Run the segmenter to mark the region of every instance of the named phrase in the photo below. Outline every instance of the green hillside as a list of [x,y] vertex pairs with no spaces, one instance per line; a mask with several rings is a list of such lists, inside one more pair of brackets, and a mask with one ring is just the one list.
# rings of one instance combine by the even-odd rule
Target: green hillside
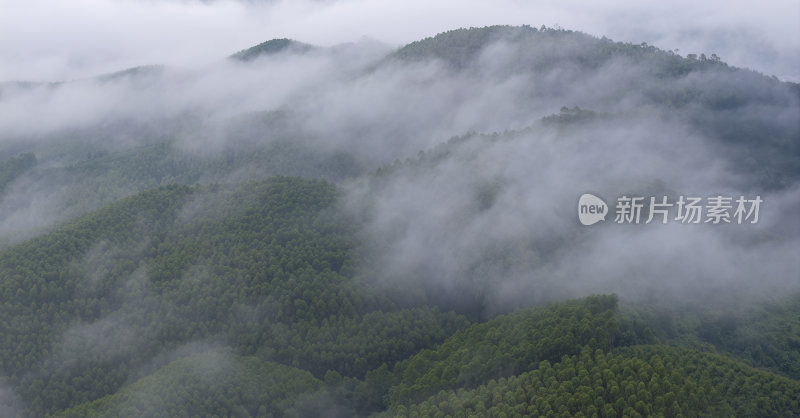
[[[411,300],[401,289],[376,287],[360,280],[351,268],[356,256],[352,222],[329,210],[337,197],[336,187],[323,182],[280,177],[232,188],[170,187],[142,193],[81,217],[50,233],[0,252],[2,271],[2,371],[21,398],[9,404],[33,415],[171,414],[182,406],[223,415],[259,416],[265,409],[277,416],[325,408],[360,415],[383,411],[427,414],[431,407],[453,412],[498,408],[547,408],[583,411],[632,408],[641,414],[695,411],[701,405],[709,411],[752,411],[755,404],[766,411],[789,411],[797,405],[791,389],[799,383],[723,357],[690,350],[676,351],[663,346],[620,348],[640,341],[649,332],[653,342],[665,331],[647,316],[619,321],[616,296],[596,296],[512,313],[472,325],[460,314],[442,312],[422,296],[412,308],[392,301]],[[643,383],[670,378],[675,390],[650,393],[646,408],[616,392],[604,393],[601,401],[563,403],[558,394],[570,386],[547,385],[552,395],[533,389],[549,364],[572,369],[598,358],[610,363],[635,360],[635,367],[656,367],[659,361],[671,364],[669,371]],[[779,319],[754,315],[738,318],[750,337],[773,339],[771,327],[781,327]],[[729,387],[712,379],[705,399],[687,396],[703,375],[705,367],[712,377],[734,373],[746,385]],[[490,391],[536,393],[538,397],[477,404],[470,398]],[[770,357],[792,356],[791,342],[771,345]],[[612,367],[618,386],[637,384],[644,377],[631,377]],[[682,338],[673,334],[672,344],[693,340],[691,333]],[[273,389],[250,391],[242,382]],[[747,360],[733,350],[739,345],[728,344],[733,356]],[[305,410],[304,395],[314,399]],[[563,376],[582,376],[580,369]],[[753,393],[744,400],[737,393]]]
[[300,54],[313,50],[314,46],[293,40],[283,38],[279,39],[273,39],[236,53],[229,58],[245,62],[261,57],[277,54],[283,52],[292,52]]
[[128,417],[159,416],[167,417],[187,415],[248,416],[297,416],[315,411],[313,407],[305,407],[308,398],[322,389],[322,382],[314,378],[310,373],[276,363],[261,361],[252,357],[233,356],[211,351],[185,357],[170,363],[154,373],[115,393],[88,404],[73,408],[54,415],[69,417],[116,415]]
[[475,389],[443,391],[423,402],[407,406],[397,406],[392,413],[401,416],[572,416],[597,417],[640,416],[714,416],[791,417],[800,415],[800,383],[757,370],[721,356],[662,346],[636,346],[608,353],[598,349],[593,352],[588,346],[579,355],[567,356],[554,363],[544,361],[531,371],[507,378],[493,380]]
[[353,244],[348,225],[327,209],[336,198],[335,188],[323,182],[289,178],[277,178],[232,189],[172,187],[158,189],[127,198],[99,211],[82,216],[55,231],[0,253],[3,338],[0,342],[3,374],[11,376],[30,413],[49,413],[112,393],[166,353],[192,341],[209,340],[231,345],[237,353],[262,356],[302,368],[322,377],[328,370],[360,378],[369,370],[399,360],[439,341],[466,324],[465,318],[430,307],[403,309],[358,283],[352,276],[350,252]]
[[[711,51],[688,54],[553,28],[494,26],[447,31],[386,53],[367,42],[323,49],[288,39],[274,39],[232,55],[228,61],[191,71],[151,65],[78,81],[0,84],[1,109],[27,105],[28,125],[9,117],[0,129],[0,417],[166,416],[305,417],[397,416],[800,417],[800,230],[796,218],[800,205],[800,86],[726,64]],[[732,196],[731,212],[738,197],[764,197],[760,223],[682,224],[670,210],[670,224],[614,222],[613,203],[621,196]],[[591,191],[609,203],[606,222],[583,227],[574,214],[578,196]],[[301,66],[289,55],[304,54]]]

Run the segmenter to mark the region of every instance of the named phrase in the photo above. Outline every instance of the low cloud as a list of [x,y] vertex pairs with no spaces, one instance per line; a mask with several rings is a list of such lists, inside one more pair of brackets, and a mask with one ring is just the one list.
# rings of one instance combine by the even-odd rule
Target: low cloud
[[798,51],[800,46],[800,5],[790,1],[771,0],[756,7],[747,2],[701,2],[683,1],[659,4],[624,1],[608,1],[589,4],[577,1],[522,2],[510,0],[489,3],[478,1],[377,1],[371,0],[303,1],[202,1],[180,0],[149,1],[129,0],[74,1],[67,4],[54,0],[19,2],[3,0],[0,4],[5,12],[0,19],[3,34],[0,38],[0,80],[56,81],[83,78],[144,64],[162,64],[181,67],[193,67],[216,62],[233,52],[268,39],[288,37],[315,44],[328,45],[353,41],[365,36],[397,46],[449,29],[504,24],[556,25],[634,43],[646,42],[665,49],[678,49],[683,53],[715,53],[734,65],[747,67],[788,80],[800,80]]
[[[732,73],[720,64],[687,75],[659,74],[663,63],[629,56],[597,57],[595,38],[545,33],[535,38],[499,37],[472,57],[467,69],[456,70],[444,59],[384,60],[391,47],[367,40],[347,46],[269,56],[246,64],[222,59],[191,69],[168,66],[67,83],[5,88],[0,97],[0,142],[12,145],[17,139],[41,152],[50,166],[73,163],[52,157],[60,141],[80,136],[91,153],[101,149],[132,149],[165,140],[176,157],[224,158],[281,141],[328,154],[346,153],[361,173],[414,156],[423,149],[431,155],[376,179],[363,178],[347,186],[349,204],[367,219],[363,236],[385,280],[418,280],[435,283],[447,291],[491,285],[489,304],[543,300],[589,292],[618,292],[629,297],[658,294],[703,295],[702,289],[752,289],[750,278],[758,275],[766,293],[776,294],[796,280],[797,229],[774,226],[792,224],[797,178],[791,173],[791,141],[800,131],[797,121],[798,98],[788,86],[746,71]],[[790,209],[770,213],[765,204],[763,224],[746,230],[744,244],[723,245],[729,237],[726,228],[667,226],[613,228],[609,221],[590,231],[579,227],[574,211],[578,196],[586,191],[613,198],[624,193],[759,194]],[[253,10],[256,17],[297,16],[295,32],[277,34],[287,23],[270,26],[247,46],[269,37],[287,36],[315,44],[334,27],[325,22],[344,22],[357,4],[365,14],[365,26],[381,22],[393,7],[346,0],[326,3],[150,2],[103,3],[112,22],[119,10],[166,10],[161,18],[176,10]],[[488,18],[500,18],[511,9],[520,12],[514,19],[571,16],[581,22],[574,27],[602,36],[615,23],[631,17],[637,25],[652,22],[639,7],[620,2],[606,9],[544,6],[539,16],[525,6],[482,8]],[[696,33],[707,46],[736,24],[750,40],[754,25],[742,15],[730,15],[722,28],[711,25]],[[276,172],[242,167],[202,178],[201,182],[240,181]],[[589,123],[561,125],[538,121],[566,106],[579,117],[589,108]],[[792,47],[792,28],[763,34],[778,51]],[[31,175],[28,191],[58,189],[47,176]],[[414,22],[402,36],[417,38],[435,22]],[[452,26],[481,25],[466,18],[462,9],[453,5]],[[55,207],[61,213],[72,213],[33,194],[19,201]],[[487,134],[454,140],[452,147],[438,144],[469,131]],[[669,32],[695,31],[696,16]],[[395,23],[375,38],[402,43],[392,32]],[[618,21],[604,13],[630,6]],[[118,183],[126,193],[136,191],[123,176]],[[598,11],[597,21],[580,20],[588,11]],[[687,236],[703,249],[694,251],[684,244]],[[750,129],[743,139],[736,136],[745,121]],[[128,50],[133,58],[147,42]],[[678,59],[665,52],[658,59]],[[695,16],[685,9],[678,16]],[[700,97],[680,96],[687,91]]]
[[[494,137],[477,135],[449,144],[443,158],[429,155],[377,178],[350,185],[350,208],[368,219],[365,235],[375,280],[403,281],[425,286],[455,300],[471,295],[483,299],[489,313],[551,300],[600,293],[617,293],[626,301],[671,304],[677,302],[724,306],[740,298],[773,298],[798,289],[800,265],[793,255],[800,251],[800,237],[795,216],[800,196],[797,186],[778,191],[742,187],[741,175],[716,153],[713,141],[698,134],[682,122],[640,115],[621,123],[612,118],[561,131],[539,126],[519,134]],[[617,196],[668,196],[673,204],[677,195],[755,197],[758,193],[763,200],[758,224],[681,224],[672,212],[669,224],[646,224],[646,211],[640,225],[614,224],[614,208]],[[582,227],[577,220],[577,198],[586,191],[605,197],[612,211],[603,223]]]

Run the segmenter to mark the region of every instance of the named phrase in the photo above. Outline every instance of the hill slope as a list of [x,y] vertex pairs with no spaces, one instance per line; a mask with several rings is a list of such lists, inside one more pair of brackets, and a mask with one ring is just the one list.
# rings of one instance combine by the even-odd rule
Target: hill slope
[[[800,230],[795,218],[800,207],[800,87],[725,64],[713,54],[683,56],[644,44],[634,45],[560,29],[501,26],[455,30],[414,42],[391,53],[360,43],[320,50],[286,39],[267,41],[208,68],[187,71],[145,66],[95,79],[46,84],[11,83],[0,86],[0,398],[0,416],[215,415],[224,416],[514,415],[661,416],[798,415]],[[678,198],[732,198],[763,199],[759,223],[680,222]],[[587,228],[576,220],[576,202],[581,193],[594,193],[609,205],[604,222]],[[641,222],[617,222],[611,208],[626,196],[642,196]],[[646,219],[660,196],[672,203],[663,223]]]
[[229,58],[241,61],[249,61],[260,57],[282,53],[293,53],[302,54],[314,50],[314,46],[293,40],[282,38],[269,40],[257,45],[233,54]]

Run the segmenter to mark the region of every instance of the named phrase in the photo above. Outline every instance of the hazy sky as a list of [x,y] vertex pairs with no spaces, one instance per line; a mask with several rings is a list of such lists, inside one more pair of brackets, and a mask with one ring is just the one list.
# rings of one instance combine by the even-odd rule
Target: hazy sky
[[0,0],[0,80],[56,80],[81,78],[143,64],[163,64],[177,66],[205,65],[239,50],[275,37],[288,37],[315,44],[327,45],[358,40],[367,37],[397,46],[450,29],[497,24],[559,26],[621,41],[639,43],[644,41],[663,49],[680,49],[679,53],[715,53],[728,63],[749,68],[787,80],[800,81],[800,0],[768,0],[755,3],[741,0],[709,1],[680,0],[667,2],[620,0],[589,2],[570,0],[523,1],[519,0],[290,0],[229,0],[209,1],[185,0]]

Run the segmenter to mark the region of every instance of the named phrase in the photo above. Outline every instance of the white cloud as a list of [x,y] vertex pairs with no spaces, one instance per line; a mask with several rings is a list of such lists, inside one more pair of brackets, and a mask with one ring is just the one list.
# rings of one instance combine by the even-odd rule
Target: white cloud
[[740,1],[697,2],[686,0],[667,2],[641,2],[622,0],[597,2],[500,0],[491,2],[475,0],[341,0],[337,1],[285,0],[262,2],[227,0],[205,2],[182,0],[147,1],[133,0],[34,0],[28,1],[0,0],[0,79],[52,80],[80,78],[142,64],[193,66],[215,61],[233,52],[271,38],[288,37],[323,45],[352,41],[367,36],[398,46],[449,29],[497,24],[555,25],[617,40],[636,43],[645,41],[664,49],[680,49],[681,53],[716,53],[731,64],[748,67],[787,79],[800,80],[800,2],[772,0],[756,3]]

